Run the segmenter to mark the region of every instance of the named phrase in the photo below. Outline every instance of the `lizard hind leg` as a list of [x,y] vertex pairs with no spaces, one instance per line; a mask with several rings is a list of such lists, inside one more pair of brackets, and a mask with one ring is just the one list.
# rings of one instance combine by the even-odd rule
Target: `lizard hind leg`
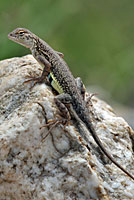
[[70,95],[68,94],[63,93],[58,95],[54,98],[54,101],[60,112],[60,115],[62,119],[61,119],[63,126],[64,124],[64,129],[66,125],[68,125],[71,119],[71,113],[70,115],[71,108],[70,110],[71,102],[72,100]]
[[42,141],[46,139],[47,136],[51,133],[52,129],[56,127],[56,125],[60,123],[60,120],[52,119],[53,120],[48,120],[46,116],[46,112],[44,106],[43,107],[42,103],[38,102],[34,102],[37,103],[42,109],[44,118],[46,119],[46,124],[40,127],[41,130],[43,127],[48,127],[49,130],[48,131],[46,135],[44,135],[46,136],[42,138]]
[[70,98],[68,98],[68,95],[58,95],[58,96],[54,98],[54,101],[58,108],[60,112],[60,115],[56,115],[57,117],[58,118],[54,119],[47,120],[46,115],[45,109],[43,105],[41,103],[37,102],[35,103],[38,103],[39,107],[40,105],[43,111],[43,113],[46,119],[46,124],[41,127],[40,128],[40,129],[44,127],[48,127],[49,129],[47,133],[43,139],[42,138],[43,142],[46,138],[51,132],[58,124],[63,124],[65,129],[66,124],[67,125],[68,125],[71,119],[70,113],[69,112],[65,104],[64,106],[64,103],[68,103],[67,104],[70,102]]
[[77,86],[77,87],[83,99],[84,101],[85,99],[85,93],[86,91],[85,86],[82,81],[80,77],[78,77],[75,79]]
[[86,98],[86,90],[85,86],[82,81],[80,77],[78,77],[75,79],[77,86],[77,87],[84,101],[85,101],[86,107],[89,111],[89,115],[91,113],[92,116],[96,119],[100,121],[98,116],[96,115],[93,105],[92,101],[92,97],[97,95],[99,94],[93,93],[89,94]]
[[91,106],[92,108],[93,104],[92,106],[92,101],[91,101],[93,96],[99,95],[97,93],[93,93],[89,94],[89,95],[86,99],[86,90],[85,86],[82,81],[80,77],[78,77],[75,79],[77,86],[78,90],[79,90],[81,95],[83,99],[86,103],[86,106],[87,108]]
[[93,96],[98,95],[95,93],[91,94],[93,93],[89,94],[89,95],[86,99],[86,90],[85,86],[80,77],[78,77],[75,79],[77,86],[77,87],[83,99],[86,103],[86,105],[87,107],[91,105],[92,105],[92,104],[91,100]]
[[71,119],[71,117],[69,111],[67,107],[67,104],[71,104],[70,103],[71,98],[70,95],[66,94],[61,94],[57,96],[54,98],[55,103],[58,108],[60,112],[60,114],[62,118],[64,126],[68,124]]

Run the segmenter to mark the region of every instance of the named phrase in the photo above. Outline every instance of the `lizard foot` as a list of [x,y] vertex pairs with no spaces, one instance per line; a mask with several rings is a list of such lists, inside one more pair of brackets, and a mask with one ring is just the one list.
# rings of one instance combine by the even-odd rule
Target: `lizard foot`
[[28,76],[25,78],[30,78],[22,83],[24,84],[32,81],[33,81],[33,83],[31,87],[32,88],[38,83],[43,83],[44,82],[44,78],[42,76],[38,77],[34,77]]

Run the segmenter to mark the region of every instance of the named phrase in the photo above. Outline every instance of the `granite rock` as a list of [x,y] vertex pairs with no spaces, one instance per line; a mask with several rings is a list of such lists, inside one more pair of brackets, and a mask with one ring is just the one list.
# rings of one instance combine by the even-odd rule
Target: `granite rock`
[[[64,200],[68,200],[113,199],[123,200],[130,199],[134,199],[134,182],[104,156],[99,149],[89,133],[90,151],[86,145],[79,140],[79,134],[72,121],[65,127],[61,124],[57,125],[44,140],[49,128],[44,126],[48,120],[55,119],[59,112],[53,100],[54,96],[50,88],[43,83],[38,84],[31,88],[32,82],[24,83],[28,76],[40,76],[42,68],[30,54],[20,58],[13,58],[0,61],[0,200]],[[112,108],[104,102],[95,97],[92,100],[95,114],[100,120],[94,120],[94,124],[98,135],[104,145],[111,153],[118,162],[134,175],[134,164],[133,149],[134,133],[124,119],[116,116]],[[37,102],[40,102],[44,107],[45,113],[42,108]]]

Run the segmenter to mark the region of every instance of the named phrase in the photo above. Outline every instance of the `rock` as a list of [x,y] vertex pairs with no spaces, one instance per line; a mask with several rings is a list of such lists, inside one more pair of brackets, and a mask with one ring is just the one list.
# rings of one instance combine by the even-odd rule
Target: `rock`
[[[99,149],[89,133],[90,147],[90,152],[84,144],[79,141],[79,134],[72,121],[64,129],[63,125],[57,125],[50,133],[45,140],[43,139],[48,131],[48,127],[43,127],[48,119],[55,119],[58,110],[53,100],[54,95],[49,87],[44,84],[38,84],[31,89],[32,82],[24,83],[26,76],[40,76],[42,68],[31,55],[20,58],[15,58],[4,60],[0,62],[0,147],[0,200],[32,200],[36,199],[41,200],[70,200],[74,199],[78,200],[99,199],[134,199],[134,182],[104,156]],[[93,105],[95,109],[95,114],[102,120],[94,122],[98,136],[117,161],[123,166],[134,176],[134,162],[132,141],[134,141],[134,133],[124,119],[115,115],[111,107],[97,98],[93,97]],[[42,107],[36,102],[41,102],[45,110],[44,114]]]

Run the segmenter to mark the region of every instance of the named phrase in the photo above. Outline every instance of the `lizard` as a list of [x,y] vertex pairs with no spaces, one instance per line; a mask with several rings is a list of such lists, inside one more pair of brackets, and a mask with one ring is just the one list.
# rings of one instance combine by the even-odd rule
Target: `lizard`
[[[16,28],[16,29],[9,33],[8,36],[9,39],[24,46],[25,47],[30,49],[33,56],[39,63],[43,68],[43,71],[41,76],[40,77],[36,77],[31,79],[38,83],[39,82],[44,82],[51,86],[53,89],[57,91],[58,95],[54,98],[55,100],[56,105],[58,106],[60,111],[62,111],[61,107],[62,109],[67,104],[71,104],[72,107],[76,115],[76,118],[81,121],[86,127],[101,150],[112,162],[126,174],[134,180],[134,176],[129,173],[125,168],[121,166],[105,148],[102,143],[97,134],[95,128],[93,124],[85,101],[79,87],[78,86],[77,82],[73,76],[67,64],[63,59],[63,54],[59,52],[56,51],[51,47],[43,40],[31,32],[27,29],[23,28]],[[88,145],[90,143],[89,142],[88,138],[85,133],[81,135],[81,136]]]

